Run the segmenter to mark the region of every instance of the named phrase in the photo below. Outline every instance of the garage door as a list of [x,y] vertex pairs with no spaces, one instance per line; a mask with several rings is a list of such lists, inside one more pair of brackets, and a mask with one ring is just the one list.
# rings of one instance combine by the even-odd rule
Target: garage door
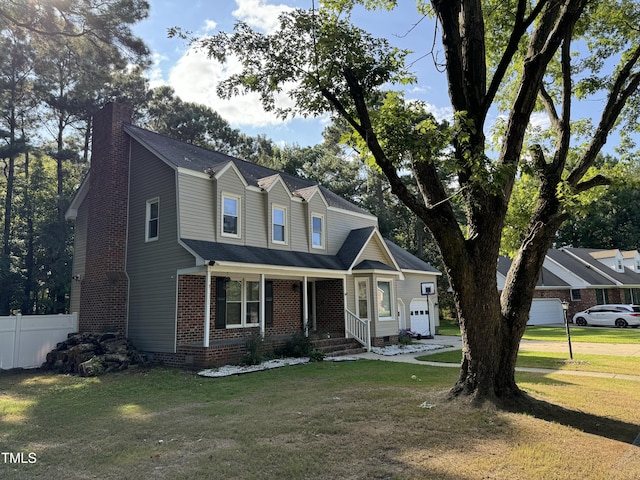
[[563,324],[564,320],[562,306],[560,299],[556,298],[551,299],[533,299],[528,324],[526,325],[562,324]]
[[422,336],[430,336],[431,334],[430,328],[429,309],[427,300],[415,299],[410,302],[410,316],[411,330],[415,333],[419,334]]

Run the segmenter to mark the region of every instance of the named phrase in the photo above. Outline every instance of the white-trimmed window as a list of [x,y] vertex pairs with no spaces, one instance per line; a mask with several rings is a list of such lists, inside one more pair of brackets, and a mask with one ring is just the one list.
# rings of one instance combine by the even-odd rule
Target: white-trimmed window
[[226,194],[222,194],[222,230],[221,234],[224,236],[235,237],[239,238],[241,235],[240,223],[241,199],[237,196]]
[[312,247],[321,249],[324,248],[325,243],[324,238],[324,216],[320,214],[312,214],[311,221]]
[[285,244],[287,243],[287,228],[286,230],[287,222],[286,223],[287,215],[287,209],[281,206],[273,205],[272,208],[272,243]]
[[376,297],[378,318],[380,320],[389,320],[393,319],[392,290],[392,280],[383,280],[381,279],[377,281],[376,290],[377,299]]
[[154,198],[156,199],[147,200],[146,205],[145,242],[158,240],[159,236],[159,198]]
[[242,280],[229,280],[226,285],[226,324],[227,328],[236,327],[246,327],[259,326],[260,320],[260,285],[258,281]]
[[571,289],[571,300],[574,301],[580,301],[581,299],[581,290],[579,289]]

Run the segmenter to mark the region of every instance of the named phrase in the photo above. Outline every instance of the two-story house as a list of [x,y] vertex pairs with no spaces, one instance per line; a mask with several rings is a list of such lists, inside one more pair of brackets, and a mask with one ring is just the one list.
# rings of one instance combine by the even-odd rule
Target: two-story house
[[[563,323],[564,317],[561,302],[566,302],[568,309],[567,315],[570,320],[575,313],[599,304],[640,304],[640,254],[637,250],[625,251],[617,249],[599,249],[563,247],[556,249],[550,249],[547,253],[536,286],[530,316],[529,325],[540,324]],[[501,257],[498,264],[497,281],[500,290],[504,287],[506,276],[512,261],[507,257]]]
[[380,235],[377,218],[313,182],[175,140],[131,125],[131,110],[125,106],[111,102],[95,116],[91,166],[66,215],[75,222],[75,237],[71,309],[78,312],[82,331],[118,330],[125,333],[140,350],[152,353],[156,359],[169,364],[203,366],[233,362],[242,357],[247,337],[256,332],[274,341],[285,340],[297,333],[356,338],[366,347],[396,340],[401,328],[419,329],[423,335],[433,334],[438,323],[435,287],[439,272]]

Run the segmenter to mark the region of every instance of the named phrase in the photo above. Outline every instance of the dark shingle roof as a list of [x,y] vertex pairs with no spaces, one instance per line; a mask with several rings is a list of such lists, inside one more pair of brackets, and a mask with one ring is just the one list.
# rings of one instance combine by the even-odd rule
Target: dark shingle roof
[[335,256],[314,254],[305,252],[290,251],[212,242],[188,239],[181,239],[185,244],[199,256],[207,261],[243,263],[252,264],[332,270],[344,270],[344,266]]
[[371,214],[314,182],[249,162],[218,152],[209,150],[183,142],[131,125],[125,125],[124,130],[146,148],[173,166],[210,174],[218,171],[230,162],[234,163],[248,184],[258,187],[258,180],[279,174],[291,192],[308,187],[318,186],[329,206],[372,216]]
[[373,260],[364,260],[353,267],[353,270],[381,270],[396,271],[396,269],[383,263],[379,261]]
[[[537,287],[569,287],[570,285],[547,269],[543,267],[536,284]],[[498,272],[506,277],[508,271],[511,266],[512,261],[509,257],[503,256],[498,257]]]
[[374,227],[365,227],[359,229],[351,230],[337,254],[337,257],[342,264],[348,267],[352,266],[353,262],[354,262],[374,230]]
[[391,253],[402,270],[407,270],[424,271],[434,273],[440,273],[438,270],[422,260],[408,252],[388,239],[384,239]]
[[[568,252],[563,249],[551,249],[547,252],[547,256],[568,270],[584,280],[590,285],[603,286],[613,286],[615,283],[602,275],[573,256]],[[602,267],[606,268],[604,265]]]
[[618,272],[602,263],[590,255],[592,253],[602,251],[598,249],[578,248],[563,247],[563,249],[576,256],[581,260],[588,263],[604,273],[608,276],[625,285],[640,285],[640,273],[635,272],[626,267],[623,272]]

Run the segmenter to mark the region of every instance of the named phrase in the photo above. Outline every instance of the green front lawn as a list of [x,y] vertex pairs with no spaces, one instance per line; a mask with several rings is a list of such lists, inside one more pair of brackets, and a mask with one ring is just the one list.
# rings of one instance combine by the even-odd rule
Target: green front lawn
[[[640,329],[625,328],[625,329],[598,327],[589,326],[585,327],[578,327],[570,324],[571,339],[576,342],[599,343],[608,343],[617,344],[621,343],[630,344],[640,344]],[[560,341],[566,341],[566,330],[564,326],[528,326],[522,339],[529,340]],[[438,334],[443,335],[460,336],[459,326],[455,322],[443,321],[439,327]]]
[[94,379],[32,371],[0,373],[0,444],[8,456],[0,464],[0,478],[15,479],[186,479],[392,479],[488,479],[636,479],[640,466],[640,457],[631,443],[640,431],[637,408],[640,401],[638,382],[580,377],[518,373],[519,386],[546,404],[524,414],[498,411],[492,408],[471,408],[463,402],[446,400],[443,394],[457,381],[458,369],[380,361],[322,362],[218,379],[203,378],[186,371],[160,368],[130,370]]
[[[567,370],[587,371],[633,375],[640,375],[640,357],[627,357],[604,355],[574,355],[573,361],[569,359],[568,353],[546,352],[520,350],[516,366],[521,367]],[[417,357],[418,360],[425,361],[449,363],[460,363],[461,357],[461,349],[447,352],[436,353]]]

